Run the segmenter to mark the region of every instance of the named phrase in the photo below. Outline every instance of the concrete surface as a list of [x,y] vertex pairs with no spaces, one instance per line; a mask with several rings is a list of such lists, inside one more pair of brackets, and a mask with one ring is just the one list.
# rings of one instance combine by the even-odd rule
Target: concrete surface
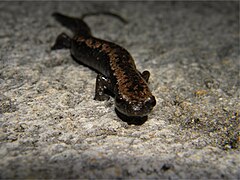
[[[228,179],[240,179],[239,124],[239,111],[240,107],[239,96],[239,1],[231,2],[181,2],[177,3],[159,2],[51,2],[0,2],[0,45],[1,49],[0,58],[0,178],[137,178],[166,178],[175,179],[192,178],[205,179],[209,178]],[[93,100],[96,74],[85,67],[79,65],[70,58],[68,50],[63,50],[51,52],[50,48],[53,44],[58,34],[62,32],[71,33],[59,24],[50,16],[55,10],[76,17],[88,12],[109,11],[116,13],[127,19],[129,23],[125,25],[113,17],[101,16],[86,17],[86,21],[90,26],[95,36],[118,43],[130,51],[140,71],[147,69],[151,72],[150,86],[157,100],[157,105],[144,124],[139,126],[129,125],[117,117],[115,111],[112,97],[108,102],[98,102]]]

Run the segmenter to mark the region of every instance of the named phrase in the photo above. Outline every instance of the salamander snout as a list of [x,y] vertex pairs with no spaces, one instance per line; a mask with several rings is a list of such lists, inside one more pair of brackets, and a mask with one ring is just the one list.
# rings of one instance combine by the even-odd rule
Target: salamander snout
[[138,101],[125,101],[124,98],[116,98],[115,101],[117,110],[122,113],[126,115],[127,116],[137,116],[141,117],[146,116],[151,112],[153,108],[156,104],[156,100],[154,96],[151,96],[144,100]]

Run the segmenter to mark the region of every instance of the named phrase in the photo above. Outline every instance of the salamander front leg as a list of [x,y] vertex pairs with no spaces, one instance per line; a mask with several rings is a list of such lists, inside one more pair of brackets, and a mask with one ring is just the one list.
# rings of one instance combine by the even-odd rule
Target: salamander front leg
[[143,78],[144,78],[147,83],[148,81],[150,76],[150,72],[146,70],[145,72],[144,70],[141,74]]
[[96,79],[96,83],[95,94],[94,100],[102,101],[107,100],[110,98],[109,95],[106,94],[106,90],[109,89],[110,81],[110,80],[103,76],[104,75],[98,74]]
[[71,38],[67,35],[68,34],[62,33],[59,35],[58,36],[55,42],[55,43],[51,48],[51,50],[65,49],[69,49],[71,44]]

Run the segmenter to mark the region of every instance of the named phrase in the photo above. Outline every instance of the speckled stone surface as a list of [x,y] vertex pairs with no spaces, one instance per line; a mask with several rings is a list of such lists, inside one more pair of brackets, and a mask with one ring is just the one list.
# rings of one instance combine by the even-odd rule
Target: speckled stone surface
[[[240,179],[239,124],[240,95],[239,66],[239,2],[234,2],[189,2],[181,3],[153,2],[36,2],[0,2],[0,19],[1,23],[0,36],[0,178],[169,178],[173,179],[196,178]],[[89,12],[110,11],[118,14],[126,18],[129,24],[124,24],[112,17],[104,16],[88,16],[86,20],[95,36],[114,42],[126,48],[132,54],[140,71],[147,69],[151,72],[150,87],[157,100],[157,105],[144,124],[140,125],[130,125],[118,118],[114,110],[114,103],[112,98],[105,102],[93,101],[96,73],[80,65],[73,61],[68,50],[49,51],[57,36],[61,32],[72,33],[58,24],[50,15],[56,11],[73,16],[79,16]]]

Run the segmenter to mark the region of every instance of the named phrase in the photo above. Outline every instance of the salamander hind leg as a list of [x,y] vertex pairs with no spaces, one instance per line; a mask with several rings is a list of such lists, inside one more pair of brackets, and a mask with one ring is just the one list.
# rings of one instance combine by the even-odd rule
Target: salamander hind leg
[[71,44],[71,38],[67,35],[65,33],[61,33],[57,38],[54,45],[51,47],[51,50],[64,49],[69,49]]
[[100,74],[98,74],[96,79],[96,83],[95,94],[94,100],[102,101],[107,100],[110,98],[108,94],[106,94],[106,90],[109,90],[110,84],[111,84],[109,79],[108,79],[102,75]]
[[148,71],[143,71],[141,74],[143,78],[144,78],[147,83],[148,81],[150,76],[150,72]]

